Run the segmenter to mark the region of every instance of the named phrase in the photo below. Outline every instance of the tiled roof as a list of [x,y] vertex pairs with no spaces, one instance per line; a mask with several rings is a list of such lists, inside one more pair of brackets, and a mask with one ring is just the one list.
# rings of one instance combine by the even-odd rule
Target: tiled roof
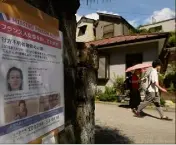
[[90,46],[88,45],[92,44],[96,46],[100,46],[99,47],[107,45],[115,44],[120,43],[118,44],[127,43],[134,42],[134,41],[136,42],[137,41],[149,39],[152,39],[160,37],[165,37],[165,38],[167,37],[169,33],[151,33],[149,34],[142,34],[128,35],[124,35],[108,38],[99,40],[88,42],[87,41],[86,46]]

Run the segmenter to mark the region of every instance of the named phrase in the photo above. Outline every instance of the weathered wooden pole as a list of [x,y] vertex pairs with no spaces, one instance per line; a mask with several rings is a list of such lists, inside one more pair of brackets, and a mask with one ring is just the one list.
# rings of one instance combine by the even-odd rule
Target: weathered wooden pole
[[76,103],[77,101],[76,108],[77,108],[76,115],[75,134],[77,141],[76,143],[87,144],[95,143],[94,142],[94,134],[95,134],[94,130],[95,126],[94,113],[95,107],[94,98],[96,89],[97,71],[98,67],[97,62],[98,64],[97,55],[97,50],[92,47],[94,46],[86,47],[85,43],[78,43],[78,49],[79,53],[78,54],[79,59],[77,70],[77,82],[76,84],[77,88],[77,92]]
[[[65,109],[65,113],[66,127],[64,131],[59,134],[59,143],[94,143],[94,94],[96,86],[97,58],[97,53],[92,45],[87,49],[84,44],[81,46],[76,46],[76,18],[75,14],[80,5],[79,0],[61,0],[57,1],[53,0],[25,0],[34,6],[50,15],[59,19],[59,30],[63,32],[64,42],[64,75]],[[78,53],[81,55],[77,56],[77,54]]]

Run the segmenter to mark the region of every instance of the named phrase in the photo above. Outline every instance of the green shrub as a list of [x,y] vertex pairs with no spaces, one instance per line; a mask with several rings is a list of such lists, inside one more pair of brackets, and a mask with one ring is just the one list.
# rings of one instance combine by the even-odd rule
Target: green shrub
[[123,76],[120,76],[116,75],[118,76],[114,75],[114,81],[113,86],[120,95],[124,93],[124,80],[125,80]]
[[113,87],[105,86],[105,92],[103,93],[110,95],[116,94],[116,89]]
[[161,86],[165,86],[164,83],[165,75],[161,74],[159,74],[159,82]]
[[171,83],[168,89],[169,92],[176,92],[176,89],[173,83]]
[[176,91],[176,72],[171,72],[167,74],[164,79],[164,84],[165,86],[168,90],[169,91],[173,92]]
[[103,95],[103,93],[101,89],[97,89],[95,93],[95,100],[98,101],[99,99],[99,97],[102,93]]
[[102,94],[103,93],[101,89],[97,89],[95,93],[95,96],[98,96]]
[[171,62],[173,63],[168,64],[168,66],[164,80],[164,84],[167,89],[172,92],[176,90],[176,62]]
[[175,32],[171,32],[167,43],[167,47],[175,47],[176,45],[176,36],[175,38],[176,34]]
[[160,101],[161,105],[161,106],[165,106],[165,101],[162,97]]
[[117,98],[115,94],[109,94],[111,95],[104,93],[102,94],[98,97],[99,102],[100,101],[114,102],[117,101]]
[[116,93],[116,89],[113,87],[107,87],[106,85],[104,93],[100,93],[97,97],[97,100],[102,101],[107,101],[112,102],[117,101]]
[[124,78],[119,76],[115,76],[115,77],[114,81],[113,86],[109,87],[110,86],[105,86],[105,91],[103,92],[99,90],[97,90],[96,94],[96,98],[94,99],[101,101],[105,101],[112,102],[117,101],[117,93],[122,94],[124,93],[124,85],[123,87],[124,82]]

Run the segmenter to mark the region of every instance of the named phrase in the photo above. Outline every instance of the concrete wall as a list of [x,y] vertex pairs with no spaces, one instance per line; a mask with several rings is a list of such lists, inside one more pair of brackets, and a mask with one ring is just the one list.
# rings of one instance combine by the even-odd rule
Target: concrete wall
[[123,34],[123,28],[122,30],[123,26],[122,23],[118,23],[120,24],[113,24],[115,25],[114,28],[114,36],[124,35]]
[[[94,31],[93,32],[94,27],[93,23],[89,23],[84,22],[80,23],[77,27],[76,34],[76,42],[87,42],[95,40]],[[84,25],[87,25],[86,31],[84,35],[80,36],[78,36],[79,30],[81,28],[78,28]]]
[[128,35],[130,31],[127,25],[125,24],[122,25],[123,29],[123,35]]
[[[119,20],[119,23],[118,21],[115,23],[113,23],[114,25],[114,36],[124,35],[128,35],[129,33],[129,29],[127,25],[123,23]],[[100,21],[102,20],[100,20],[97,27],[96,28],[96,40],[103,39],[103,30],[104,26],[111,24],[112,24],[112,22]]]
[[[100,21],[99,20],[98,26],[96,28],[96,40],[103,39],[103,32],[104,26],[111,24],[112,24],[112,22]],[[121,25],[120,21],[116,23],[114,23],[114,36],[123,35],[122,27],[122,23]]]
[[107,81],[99,82],[98,87],[98,88],[103,89],[104,86],[107,85],[112,85],[114,79],[114,75],[117,75],[125,77],[126,63],[126,54],[141,53],[143,54],[143,62],[151,62],[158,57],[158,53],[157,49],[158,47],[158,43],[154,43],[155,42],[151,43],[141,44],[130,46],[125,46],[120,48],[114,48],[108,51],[110,58],[110,65],[109,69],[110,73],[110,79]]
[[162,26],[163,32],[166,32],[175,31],[176,25],[175,26],[175,21],[173,18],[173,20],[161,22],[162,23],[157,23],[150,25],[140,27],[140,29],[148,29],[154,27],[163,25]]
[[[126,35],[130,34],[129,33],[129,29],[128,26],[120,21],[121,20],[114,22],[116,23],[112,22],[109,22],[100,20],[96,28],[95,27],[96,37],[94,34],[94,27],[93,23],[83,22],[82,22],[77,26],[76,35],[76,41],[79,42],[87,42],[92,41],[96,39],[96,40],[103,39],[104,26],[112,24],[114,25],[114,32],[113,36]],[[81,26],[85,26],[83,25],[87,25],[87,28],[85,34],[81,36],[78,36],[79,30]]]

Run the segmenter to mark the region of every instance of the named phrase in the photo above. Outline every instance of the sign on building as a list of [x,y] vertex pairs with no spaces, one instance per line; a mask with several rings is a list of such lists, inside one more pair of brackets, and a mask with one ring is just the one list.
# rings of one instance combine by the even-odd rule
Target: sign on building
[[[62,33],[58,31],[58,21],[35,8],[22,1],[16,0],[8,0],[4,2],[0,2],[0,143],[28,143],[34,141],[39,138],[42,140],[37,143],[53,142],[53,138],[51,136],[56,130],[63,129],[64,123],[64,97],[63,62]],[[40,137],[51,132],[51,134],[44,138]],[[46,139],[50,137],[50,141]]]

